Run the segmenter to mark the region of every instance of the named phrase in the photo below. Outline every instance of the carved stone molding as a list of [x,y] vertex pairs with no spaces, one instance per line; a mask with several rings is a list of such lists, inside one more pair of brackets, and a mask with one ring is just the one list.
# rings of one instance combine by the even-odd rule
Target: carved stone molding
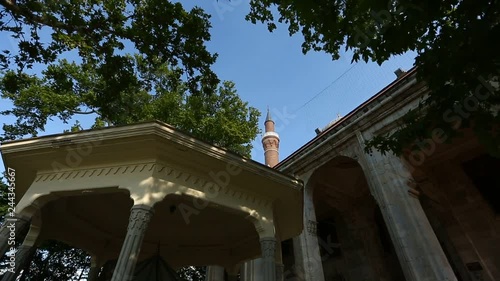
[[118,175],[138,173],[145,172],[152,172],[155,166],[155,163],[150,162],[146,163],[141,163],[125,165],[121,165],[105,167],[94,168],[80,169],[75,169],[67,171],[61,171],[43,172],[38,174],[33,182],[41,182],[60,181],[76,179],[81,178],[89,178],[109,176]]
[[307,231],[310,235],[312,235],[316,236],[317,234],[317,227],[318,223],[317,222],[312,220],[308,220],[307,223],[306,227]]
[[274,235],[274,225],[271,224],[267,221],[262,220],[259,216],[258,214],[252,214],[244,218],[252,222],[257,232],[260,237],[264,237],[268,235]]
[[144,205],[134,205],[131,210],[131,214],[129,220],[128,231],[134,231],[143,232],[146,230],[149,223],[153,214],[154,214],[154,210],[152,207]]
[[262,238],[260,241],[262,253],[262,258],[267,259],[265,258],[273,259],[274,261],[276,254],[276,244],[277,242],[275,238],[274,238],[268,237],[270,238]]
[[68,181],[76,179],[89,179],[98,177],[117,176],[128,174],[143,173],[159,176],[165,180],[180,184],[203,192],[212,193],[220,193],[232,197],[237,200],[259,206],[267,207],[271,207],[271,202],[261,197],[233,186],[219,186],[212,180],[208,174],[204,177],[183,170],[177,167],[163,163],[153,162],[140,163],[94,168],[86,168],[63,171],[59,171],[43,172],[37,175],[34,182]]
[[113,274],[112,281],[132,281],[133,275],[147,227],[153,214],[153,207],[145,205],[134,205],[131,209],[131,213],[127,231],[117,263]]

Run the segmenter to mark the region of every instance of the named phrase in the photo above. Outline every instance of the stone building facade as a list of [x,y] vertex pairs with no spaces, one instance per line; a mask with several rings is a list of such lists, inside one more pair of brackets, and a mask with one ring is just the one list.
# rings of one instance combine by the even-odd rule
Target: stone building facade
[[[304,182],[304,229],[301,235],[282,243],[283,273],[277,273],[286,280],[323,281],[352,281],[373,280],[396,281],[491,281],[500,280],[500,197],[494,192],[500,188],[500,180],[496,174],[500,171],[500,159],[491,156],[470,132],[465,131],[463,137],[446,144],[447,135],[437,127],[433,132],[432,138],[420,143],[420,150],[412,152],[400,158],[375,152],[367,155],[364,150],[364,142],[377,135],[389,132],[398,126],[398,120],[410,109],[416,107],[419,101],[428,91],[425,84],[417,82],[415,68],[407,72],[397,71],[397,79],[381,91],[347,115],[330,123],[327,128],[316,130],[317,136],[291,155],[272,167],[286,174],[293,175]],[[485,98],[492,85],[478,81],[478,98]],[[245,281],[260,280],[243,275]],[[263,145],[266,150],[269,143],[264,136]]]

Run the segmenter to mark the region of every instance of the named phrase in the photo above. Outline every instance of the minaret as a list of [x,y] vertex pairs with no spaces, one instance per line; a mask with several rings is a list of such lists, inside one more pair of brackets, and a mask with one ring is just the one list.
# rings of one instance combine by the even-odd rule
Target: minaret
[[265,132],[262,138],[262,144],[264,149],[265,163],[268,167],[273,167],[278,164],[279,160],[279,144],[280,140],[279,136],[275,131],[275,124],[271,117],[270,112],[268,107],[265,123]]

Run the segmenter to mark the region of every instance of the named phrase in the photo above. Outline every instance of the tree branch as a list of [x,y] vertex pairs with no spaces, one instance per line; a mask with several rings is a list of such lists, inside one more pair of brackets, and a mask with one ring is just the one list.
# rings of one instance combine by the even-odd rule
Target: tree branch
[[73,114],[78,114],[87,115],[95,113],[98,113],[94,110],[92,110],[87,112],[79,111],[69,111]]
[[33,24],[39,24],[49,26],[55,28],[67,29],[68,26],[63,23],[56,20],[50,20],[46,18],[38,16],[23,8],[15,4],[15,2],[11,0],[0,0],[0,5],[4,7],[8,11],[15,15],[24,17],[27,21]]
[[[94,30],[90,30],[88,27],[78,26],[70,26],[54,18],[43,17],[36,15],[29,10],[24,7],[15,4],[15,0],[0,0],[0,5],[15,16],[20,16],[24,18],[28,22],[32,24],[38,24],[54,28],[55,29],[60,29],[65,30],[68,34],[74,31],[85,32],[90,32]],[[108,35],[112,33],[110,30],[103,30],[104,35]]]

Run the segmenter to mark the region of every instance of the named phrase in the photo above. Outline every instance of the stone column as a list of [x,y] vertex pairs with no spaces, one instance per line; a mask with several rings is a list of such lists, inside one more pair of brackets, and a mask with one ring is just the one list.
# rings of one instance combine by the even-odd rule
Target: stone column
[[[260,239],[261,248],[262,254],[262,279],[259,280],[268,281],[276,281],[276,261],[275,263],[276,255],[276,246],[277,240],[273,237],[265,237]],[[260,279],[255,279],[258,280]]]
[[[262,280],[263,276],[262,274],[263,270],[262,265],[263,267],[263,262],[262,258],[258,258],[244,263],[241,276],[242,281],[255,281]],[[276,280],[279,281],[283,281],[284,275],[284,265],[281,263],[276,262]]]
[[241,274],[241,280],[244,281],[255,281],[262,280],[262,258],[258,258],[250,261],[245,262],[242,267]]
[[209,281],[225,281],[224,275],[225,271],[224,267],[212,265],[207,267],[206,279],[204,280]]
[[254,281],[263,280],[263,260],[262,258],[258,258],[244,263],[242,267],[242,272],[241,277],[242,281]]
[[294,257],[296,265],[294,270],[297,275],[299,281],[325,281],[324,277],[322,261],[317,234],[317,226],[316,217],[313,199],[313,183],[309,181],[312,172],[303,178],[305,184],[304,189],[304,212],[303,216],[304,222],[304,229],[298,237],[293,238]]
[[142,243],[150,220],[153,214],[153,207],[145,205],[134,205],[131,210],[127,232],[111,281],[130,281],[134,277],[134,273],[138,257],[140,253]]
[[379,205],[388,228],[401,265],[407,281],[456,281],[457,279],[425,214],[418,198],[418,192],[411,186],[413,181],[411,175],[402,161],[396,157],[383,156],[376,152],[366,157],[368,166],[368,180],[373,194]]
[[3,257],[6,252],[10,250],[11,246],[9,243],[9,239],[13,239],[19,236],[22,231],[26,229],[29,225],[30,218],[16,214],[13,218],[7,214],[4,222],[0,230],[0,258]]
[[[275,253],[276,277],[276,281],[283,281],[284,275],[284,267],[282,253],[282,244],[281,239],[278,239],[279,235],[276,235],[276,248]],[[278,227],[275,222],[276,229],[280,229]]]

